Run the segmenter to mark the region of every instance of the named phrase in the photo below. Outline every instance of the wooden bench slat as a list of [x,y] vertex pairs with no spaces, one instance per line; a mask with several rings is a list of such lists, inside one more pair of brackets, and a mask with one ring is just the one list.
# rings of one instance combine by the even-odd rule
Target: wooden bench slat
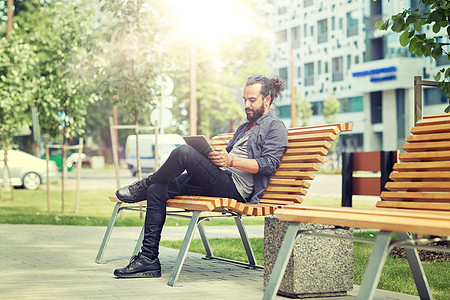
[[438,133],[446,133],[450,132],[450,124],[441,124],[437,125],[433,125],[419,126],[414,127],[411,129],[411,133],[415,135],[425,134]]
[[304,196],[307,192],[304,188],[300,187],[296,187],[278,186],[267,186],[266,191],[269,193],[279,192],[280,193],[296,193]]
[[[418,214],[407,213],[401,214],[399,209],[373,209],[361,210],[353,209],[349,211],[341,207],[338,211],[321,210],[322,207],[316,207],[312,209],[307,208],[295,210],[290,209],[286,206],[275,210],[275,215],[282,221],[304,222],[313,223],[360,228],[417,233],[417,234],[438,235],[446,236],[450,235],[450,215],[438,214],[433,215],[426,211],[423,213],[417,210]],[[385,213],[379,213],[382,211],[388,211]],[[396,212],[396,214],[391,214],[391,212]]]
[[450,113],[447,117],[447,115],[437,115],[433,117],[424,118],[416,122],[416,126],[438,125],[443,124],[450,124]]
[[383,191],[380,196],[383,200],[404,200],[409,201],[432,202],[450,202],[450,192],[406,192],[396,191],[392,192],[388,191]]
[[309,188],[311,185],[311,183],[303,180],[285,180],[275,179],[271,179],[270,183],[269,181],[269,186],[296,186],[300,187]]
[[280,194],[268,193],[264,193],[261,197],[261,199],[272,199],[285,200],[292,201],[296,203],[300,203],[304,200],[299,195],[291,194]]
[[437,141],[449,141],[450,139],[450,133],[441,133],[437,134],[431,134],[415,135],[411,135],[407,137],[406,141],[410,143],[418,142]]
[[294,171],[298,170],[309,171],[317,171],[319,170],[319,166],[315,163],[281,163],[277,170],[290,170]]
[[429,210],[446,211],[450,211],[450,203],[436,203],[432,202],[426,203],[421,202],[421,203],[414,202],[398,201],[378,201],[376,205],[376,207],[385,208],[408,209]]
[[216,207],[213,203],[206,201],[193,200],[181,199],[171,199],[166,202],[166,205],[169,207],[178,208],[190,210],[211,211],[215,209]]
[[294,204],[294,201],[284,200],[274,199],[270,199],[262,198],[261,200],[260,198],[260,203],[265,204],[281,205],[285,205]]
[[314,155],[284,155],[281,159],[281,163],[292,162],[292,163],[299,162],[308,162],[319,163],[323,162],[324,158],[323,156],[316,154],[312,154]]
[[431,151],[446,150],[450,149],[450,141],[439,141],[435,142],[426,142],[408,143],[404,144],[403,148],[402,149],[408,152],[425,151]]
[[332,133],[320,133],[316,134],[308,134],[302,135],[288,136],[288,140],[291,142],[308,141],[318,140],[333,141],[336,139],[336,135]]
[[420,191],[450,191],[450,184],[447,180],[447,182],[443,181],[444,182],[438,181],[423,181],[419,182],[387,182],[385,186],[387,190],[393,191],[397,190]]
[[430,181],[439,181],[450,180],[450,171],[434,171],[412,172],[402,172],[394,171],[390,174],[389,178],[393,180],[394,181],[408,181],[412,180],[417,181],[425,180]]
[[285,179],[297,179],[312,180],[316,177],[315,176],[314,174],[310,172],[298,171],[284,171],[276,170],[273,176],[272,175],[272,179],[280,178]]
[[398,163],[394,164],[393,169],[397,171],[450,171],[450,162],[446,162],[445,161],[441,162],[428,162],[402,163]]
[[428,152],[420,152],[404,153],[400,153],[399,156],[399,160],[407,162],[411,162],[416,161],[418,162],[423,161],[450,161],[450,151],[430,151]]
[[335,135],[339,134],[341,132],[339,127],[335,126],[319,126],[315,127],[303,127],[291,128],[288,132],[288,136],[300,135],[307,134],[328,133],[331,133]]
[[285,151],[285,155],[293,155],[308,154],[312,154],[327,155],[328,151],[328,150],[323,147],[307,148],[300,148],[290,147]]
[[313,141],[293,142],[289,142],[288,147],[290,147],[286,150],[288,150],[291,148],[297,149],[300,148],[323,148],[328,149],[331,147],[331,143],[325,140],[321,140],[317,141]]

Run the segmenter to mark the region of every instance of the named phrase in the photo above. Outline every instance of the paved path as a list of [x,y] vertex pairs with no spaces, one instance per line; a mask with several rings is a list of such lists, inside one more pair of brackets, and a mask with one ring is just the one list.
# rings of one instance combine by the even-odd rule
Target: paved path
[[[114,269],[126,265],[133,248],[140,229],[136,227],[115,227],[104,256],[106,264],[95,264],[94,260],[101,240],[105,231],[106,227],[56,226],[48,225],[0,225],[0,264],[2,272],[0,283],[0,299],[231,299],[262,299],[263,291],[263,271],[247,269],[220,262],[202,260],[201,255],[189,253],[175,288],[166,284],[178,251],[161,247],[162,277],[157,279],[116,279],[112,274]],[[411,296],[377,290],[376,299],[419,299]],[[164,239],[183,237],[184,227],[167,227],[162,235]],[[238,232],[225,231],[223,227],[207,227],[208,232],[212,237],[217,234],[224,236],[236,236]],[[251,236],[262,236],[262,227],[253,226],[247,230]],[[356,286],[349,296],[330,298],[340,300],[354,299],[359,286]],[[277,295],[276,299],[289,299]]]

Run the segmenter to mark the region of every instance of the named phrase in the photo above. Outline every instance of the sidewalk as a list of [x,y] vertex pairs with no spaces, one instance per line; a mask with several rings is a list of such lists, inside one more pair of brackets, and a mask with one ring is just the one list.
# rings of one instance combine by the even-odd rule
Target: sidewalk
[[[220,262],[203,260],[201,255],[189,253],[175,287],[168,287],[167,282],[178,251],[173,249],[161,248],[160,258],[163,270],[163,277],[155,279],[117,279],[112,275],[113,270],[126,265],[140,231],[138,227],[115,227],[104,256],[105,264],[95,264],[94,261],[106,227],[101,227],[35,225],[16,225],[0,224],[0,264],[3,275],[0,281],[0,299],[234,299],[263,299],[263,271],[247,269],[230,264]],[[238,233],[234,227],[208,227],[207,231],[210,237],[217,235],[234,237]],[[185,227],[167,227],[163,233],[163,239],[182,239]],[[420,299],[417,297],[378,290],[375,299]],[[248,231],[250,236],[262,236],[262,226],[249,226]],[[340,300],[354,299],[359,286],[356,286],[349,296],[330,298]],[[289,299],[277,295],[276,299]]]

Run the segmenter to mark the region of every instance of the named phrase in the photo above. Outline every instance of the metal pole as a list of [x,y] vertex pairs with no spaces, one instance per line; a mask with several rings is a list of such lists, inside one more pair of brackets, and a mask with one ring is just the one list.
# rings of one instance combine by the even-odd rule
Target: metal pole
[[421,118],[422,120],[422,91],[421,80],[421,76],[414,76],[414,124],[416,124]]
[[48,141],[48,137],[45,138],[46,157],[47,171],[46,169],[47,175],[46,173],[47,179],[47,212],[50,212],[50,189],[49,172],[49,150]]
[[293,129],[296,125],[296,112],[295,97],[294,70],[294,52],[292,48],[291,50],[291,59],[290,57],[291,63],[290,67],[291,87],[291,126]]
[[121,188],[120,187],[119,165],[118,163],[117,144],[117,138],[115,134],[115,130],[113,128],[113,119],[111,116],[109,119],[110,127],[110,131],[112,148],[113,156],[113,160],[115,172],[117,189]]
[[190,101],[189,110],[190,130],[189,128],[190,135],[197,135],[197,110],[196,87],[196,42],[194,37],[191,37],[190,42]]
[[75,208],[75,214],[79,213],[78,212],[79,206],[79,195],[81,171],[82,164],[82,160],[81,158],[83,150],[83,139],[82,136],[79,140],[78,156],[77,175],[76,191]]

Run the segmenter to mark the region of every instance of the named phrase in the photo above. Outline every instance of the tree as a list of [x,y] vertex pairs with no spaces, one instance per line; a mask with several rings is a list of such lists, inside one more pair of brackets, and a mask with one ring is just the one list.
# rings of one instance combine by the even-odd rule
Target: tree
[[[24,42],[20,37],[13,36],[8,40],[6,37],[0,38],[0,132],[0,139],[1,143],[0,148],[4,150],[4,159],[5,165],[2,172],[6,172],[6,177],[2,173],[3,184],[5,184],[6,178],[10,178],[8,163],[8,150],[14,136],[18,133],[22,126],[31,125],[31,118],[28,112],[29,103],[33,97],[35,91],[35,87],[33,75],[33,66],[36,61],[32,47]],[[14,195],[12,192],[12,198],[14,201]]]
[[97,100],[96,94],[92,93],[91,80],[87,75],[91,61],[92,36],[91,23],[93,11],[87,6],[83,5],[82,1],[57,1],[40,5],[24,11],[15,18],[15,28],[14,33],[23,38],[29,45],[33,45],[36,58],[34,66],[34,77],[33,86],[35,90],[34,99],[30,106],[38,106],[40,126],[43,132],[52,137],[62,136],[63,142],[66,138],[83,135],[84,131],[87,104]]
[[[449,43],[440,41],[443,35],[450,35],[450,2],[447,0],[420,0],[423,4],[429,7],[429,11],[409,8],[391,17],[384,21],[383,20],[376,22],[376,27],[380,30],[386,30],[390,29],[395,32],[401,33],[399,40],[400,44],[404,47],[408,46],[408,50],[412,53],[418,56],[431,57],[436,61],[443,55],[450,59],[448,51]],[[441,68],[435,76],[435,80],[440,82],[438,86],[441,90],[445,92],[448,98],[450,97],[450,67],[445,68]],[[431,26],[434,36],[428,36],[422,29],[427,25]],[[445,110],[446,113],[450,112],[450,104]]]
[[302,126],[308,126],[309,124],[309,120],[313,114],[312,105],[306,98],[300,96],[300,92],[296,91],[296,99],[298,99],[296,102],[296,119],[302,120]]
[[97,53],[97,58],[104,61],[98,65],[100,86],[102,98],[108,97],[114,99],[115,104],[129,112],[130,120],[137,124],[140,114],[151,111],[156,105],[161,95],[161,86],[156,83],[157,81],[170,73],[170,63],[164,50],[161,46],[160,26],[157,21],[161,19],[156,10],[149,4],[141,0],[124,1],[104,0],[101,8],[103,20],[101,31],[104,38],[101,43],[102,52]]
[[338,99],[334,96],[334,93],[331,93],[323,103],[323,114],[328,123],[335,123],[337,118],[337,114],[339,113],[340,109],[340,103]]

